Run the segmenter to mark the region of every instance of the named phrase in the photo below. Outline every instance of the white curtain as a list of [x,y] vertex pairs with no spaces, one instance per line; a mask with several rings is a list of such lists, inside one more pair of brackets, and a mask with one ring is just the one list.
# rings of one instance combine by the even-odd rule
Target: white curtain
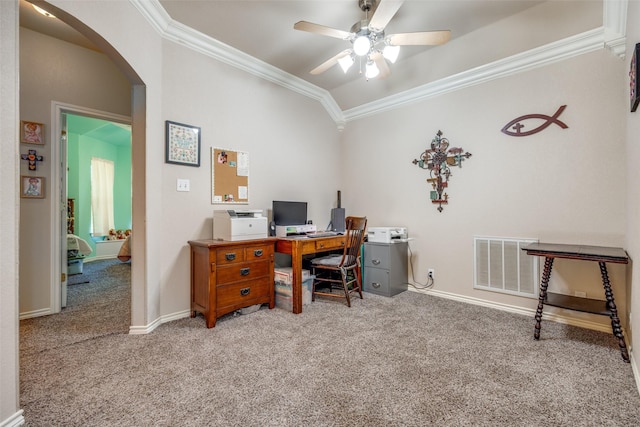
[[114,223],[114,206],[113,199],[114,177],[114,163],[109,160],[98,158],[91,158],[91,208],[92,232],[94,236],[105,236],[109,234],[109,230],[115,228]]

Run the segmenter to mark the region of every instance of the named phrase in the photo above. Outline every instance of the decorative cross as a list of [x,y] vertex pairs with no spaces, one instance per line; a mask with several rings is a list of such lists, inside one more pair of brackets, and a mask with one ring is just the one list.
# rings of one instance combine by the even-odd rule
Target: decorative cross
[[43,161],[43,156],[37,154],[36,150],[28,150],[28,154],[22,154],[21,157],[22,160],[27,160],[28,162],[28,169],[32,171],[36,171],[37,162],[39,161]]
[[443,191],[448,187],[448,181],[451,176],[451,172],[448,166],[462,166],[462,162],[472,156],[469,152],[463,153],[464,149],[455,147],[449,148],[449,140],[442,137],[442,133],[440,129],[431,143],[431,148],[426,150],[421,154],[420,159],[414,159],[412,163],[423,169],[428,169],[431,177],[426,180],[432,185],[433,191],[430,192],[430,197],[433,204],[438,204],[438,211],[442,212],[443,209],[442,204],[448,204],[449,195]]

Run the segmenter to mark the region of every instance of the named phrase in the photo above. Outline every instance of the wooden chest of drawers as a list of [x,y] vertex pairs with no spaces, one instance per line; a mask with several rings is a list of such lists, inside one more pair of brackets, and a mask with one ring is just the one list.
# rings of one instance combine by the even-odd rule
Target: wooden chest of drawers
[[205,240],[189,241],[191,265],[191,317],[195,317],[197,312],[203,313],[208,328],[214,328],[217,318],[234,311],[251,305],[267,303],[271,309],[275,305],[274,283],[274,256],[275,238],[231,242],[227,241]]

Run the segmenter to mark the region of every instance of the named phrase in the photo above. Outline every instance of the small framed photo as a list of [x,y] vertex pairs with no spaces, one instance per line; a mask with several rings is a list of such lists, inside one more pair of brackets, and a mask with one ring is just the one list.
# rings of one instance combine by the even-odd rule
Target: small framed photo
[[640,59],[640,43],[635,45],[632,57],[630,67],[629,78],[630,76],[630,111],[635,112],[638,107],[640,99],[640,88],[638,82],[638,74]]
[[21,142],[24,143],[44,145],[45,142],[44,137],[44,125],[40,123],[28,121],[21,121]]
[[166,130],[166,155],[165,162],[167,163],[199,167],[200,161],[201,129],[198,127],[170,121],[166,121],[165,132]]
[[27,176],[21,176],[21,198],[45,198],[45,177]]

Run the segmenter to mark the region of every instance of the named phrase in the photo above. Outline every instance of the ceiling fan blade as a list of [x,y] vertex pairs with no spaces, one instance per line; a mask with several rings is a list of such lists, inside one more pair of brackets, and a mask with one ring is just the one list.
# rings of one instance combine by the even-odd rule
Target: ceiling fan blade
[[390,69],[388,65],[381,52],[376,52],[371,54],[371,58],[375,63],[378,68],[379,72],[378,78],[383,79],[389,76],[391,73]]
[[350,54],[352,49],[348,49],[339,53],[333,57],[329,59],[317,67],[310,71],[310,74],[316,75],[324,72],[333,66],[337,64],[340,59]]
[[406,45],[439,45],[444,44],[449,41],[451,33],[448,29],[441,31],[434,31],[422,32],[406,33],[392,34],[387,37],[390,44],[399,46]]
[[351,33],[346,31],[340,30],[317,24],[312,23],[305,21],[300,21],[294,24],[294,29],[297,30],[309,32],[327,36],[342,39],[347,40],[351,37]]
[[405,0],[380,0],[380,1],[373,15],[370,20],[369,24],[369,28],[379,32],[380,31],[384,30],[384,29],[402,5]]

